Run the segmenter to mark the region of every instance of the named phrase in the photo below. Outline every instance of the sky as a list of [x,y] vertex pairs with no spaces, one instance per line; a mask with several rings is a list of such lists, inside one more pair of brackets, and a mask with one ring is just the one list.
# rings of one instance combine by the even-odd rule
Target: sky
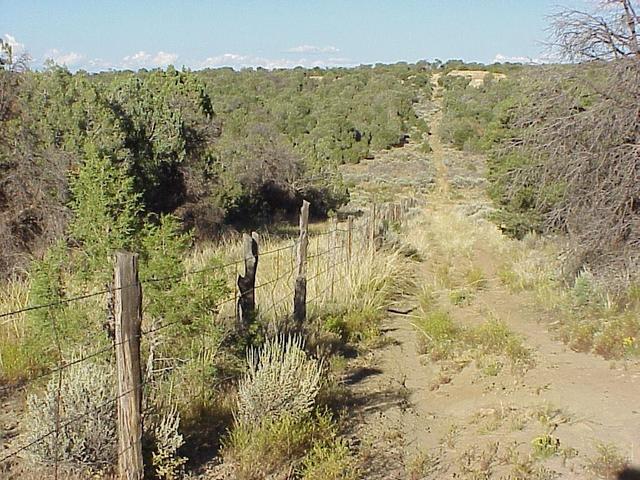
[[[283,68],[323,66],[346,66],[404,61],[461,59],[486,63],[510,61],[535,62],[545,59],[546,16],[558,9],[558,0],[266,0],[259,1],[128,0],[0,0],[0,35],[17,53],[28,52],[34,68],[40,68],[48,58],[73,70],[82,69],[92,71],[165,67],[170,64],[193,69],[228,66],[238,69],[246,67]],[[561,5],[583,8],[594,0],[566,0]]]

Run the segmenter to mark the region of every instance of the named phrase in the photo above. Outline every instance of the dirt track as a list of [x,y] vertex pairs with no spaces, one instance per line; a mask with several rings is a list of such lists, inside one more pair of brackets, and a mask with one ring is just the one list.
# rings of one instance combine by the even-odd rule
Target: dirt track
[[[606,466],[615,466],[616,458],[598,458],[597,444],[615,445],[615,453],[627,458],[635,465],[640,461],[640,369],[637,362],[612,363],[596,356],[574,352],[553,337],[546,327],[555,320],[537,306],[529,292],[510,292],[496,277],[502,260],[500,250],[485,236],[494,227],[477,215],[458,215],[469,237],[469,261],[482,271],[488,282],[466,304],[449,309],[459,325],[471,326],[480,324],[490,317],[502,321],[521,338],[532,354],[534,365],[523,374],[504,369],[495,375],[486,375],[472,362],[461,362],[457,369],[434,362],[419,353],[419,337],[412,325],[412,315],[390,314],[385,325],[386,346],[375,351],[352,370],[347,382],[357,402],[352,414],[353,434],[366,458],[363,479],[470,478],[607,478]],[[435,188],[431,188],[423,215],[423,227],[428,232],[433,219],[460,212],[476,212],[490,208],[482,187],[483,158],[445,149],[435,134],[429,139],[433,150],[424,162],[435,166]],[[437,274],[429,256],[445,246],[428,236],[425,240],[410,238],[426,260],[416,264],[417,284],[432,282]],[[422,108],[435,133],[440,117],[440,99],[437,90],[435,102]],[[532,442],[543,437],[553,440],[549,455],[534,455]],[[358,166],[363,172],[383,167],[384,157]],[[416,307],[418,300],[410,294],[398,300],[401,307]],[[462,175],[475,181],[455,183]],[[405,175],[415,178],[411,171],[405,170]],[[404,147],[415,151],[415,144]]]

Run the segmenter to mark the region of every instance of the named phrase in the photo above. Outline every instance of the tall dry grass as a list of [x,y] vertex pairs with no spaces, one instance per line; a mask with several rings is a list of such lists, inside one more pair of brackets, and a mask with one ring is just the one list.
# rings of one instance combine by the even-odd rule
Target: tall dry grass
[[[327,313],[356,311],[383,312],[397,293],[409,290],[413,282],[413,275],[411,263],[399,248],[380,248],[374,251],[370,248],[364,224],[356,224],[352,233],[352,244],[349,250],[346,223],[339,223],[335,232],[330,224],[326,223],[323,229],[316,227],[317,233],[310,234],[307,255],[307,311],[310,318]],[[263,236],[259,240],[259,258],[256,279],[256,303],[259,319],[277,330],[280,322],[292,315],[296,268],[297,238],[286,239]],[[225,265],[242,259],[242,245],[239,237],[216,244],[202,245],[196,248],[185,262],[188,270],[198,270],[212,257],[222,258]],[[234,316],[236,292],[235,283],[238,275],[245,272],[241,261],[224,269],[233,297],[221,307],[220,316],[229,317]]]

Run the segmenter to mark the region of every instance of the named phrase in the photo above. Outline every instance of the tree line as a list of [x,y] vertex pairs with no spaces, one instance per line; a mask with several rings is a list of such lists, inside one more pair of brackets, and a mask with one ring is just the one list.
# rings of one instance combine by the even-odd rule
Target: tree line
[[355,68],[234,71],[230,69],[193,71],[172,69],[109,72],[93,74],[82,71],[74,73],[51,63],[42,72],[29,71],[23,59],[13,59],[9,46],[4,44],[0,73],[0,241],[0,270],[6,274],[28,264],[29,257],[41,254],[58,240],[103,252],[137,243],[136,235],[153,225],[160,225],[163,215],[172,215],[179,223],[178,230],[192,230],[198,238],[211,236],[225,224],[250,217],[253,222],[272,218],[276,212],[293,212],[303,197],[312,200],[316,215],[322,215],[348,201],[348,190],[337,172],[338,164],[358,162],[376,150],[401,144],[409,127],[420,123],[411,107],[419,92],[429,93],[429,67],[427,63],[366,66]]

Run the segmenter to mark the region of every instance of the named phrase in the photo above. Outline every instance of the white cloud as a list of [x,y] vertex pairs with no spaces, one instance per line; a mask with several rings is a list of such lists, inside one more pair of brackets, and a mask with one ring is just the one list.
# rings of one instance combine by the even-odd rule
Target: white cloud
[[315,54],[327,54],[329,53],[334,54],[340,51],[337,47],[333,46],[328,46],[322,47],[310,45],[301,45],[299,46],[293,47],[287,50],[287,53],[292,53]]
[[24,53],[25,53],[25,44],[18,42],[16,38],[9,33],[5,33],[2,38],[3,38],[4,42],[10,45],[12,49],[13,56],[16,57]]
[[167,65],[172,64],[177,60],[178,54],[160,51],[159,51],[152,60],[154,64],[163,66]]
[[260,67],[268,69],[277,69],[294,68],[299,66],[309,68],[317,67],[340,66],[350,65],[350,60],[346,58],[317,59],[299,58],[295,59],[287,58],[270,58],[232,53],[226,53],[221,55],[209,57],[195,65],[195,68],[207,68],[230,67],[237,69],[251,67]]
[[44,58],[53,60],[56,64],[60,65],[64,65],[68,67],[77,66],[85,58],[84,55],[80,54],[76,52],[62,52],[57,49],[52,49],[45,53]]
[[87,65],[88,69],[92,71],[99,71],[112,69],[116,67],[113,63],[108,61],[101,58],[96,58],[88,60]]
[[123,68],[133,68],[131,69],[144,68],[162,67],[173,63],[178,59],[178,54],[161,51],[154,54],[148,53],[144,51],[139,51],[136,53],[131,55],[125,56],[122,60],[120,67]]
[[535,58],[524,56],[509,56],[498,53],[495,56],[492,63],[519,63],[533,65],[539,65],[549,63],[554,60],[546,57],[533,57]]

